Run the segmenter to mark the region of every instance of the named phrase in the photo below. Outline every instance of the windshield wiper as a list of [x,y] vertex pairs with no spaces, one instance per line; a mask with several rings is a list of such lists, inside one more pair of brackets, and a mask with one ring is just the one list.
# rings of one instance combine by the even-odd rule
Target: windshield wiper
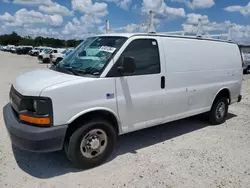
[[79,74],[71,67],[60,66],[56,66],[57,71],[58,69],[67,73],[71,73],[70,74],[79,76]]
[[83,69],[78,69],[74,67],[70,67],[72,71],[83,74],[85,74],[98,75],[99,73],[100,72],[95,72],[87,71]]
[[99,75],[99,74],[98,70],[97,72],[92,72],[84,70],[78,69],[74,68],[76,67],[66,66],[58,66],[58,65],[54,68],[59,69],[63,70],[62,71],[75,75],[79,75],[77,76],[88,74],[95,75]]

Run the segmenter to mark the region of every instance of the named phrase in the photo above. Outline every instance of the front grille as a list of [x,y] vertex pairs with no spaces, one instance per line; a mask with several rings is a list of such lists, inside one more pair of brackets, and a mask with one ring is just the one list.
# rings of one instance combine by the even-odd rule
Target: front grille
[[21,95],[15,90],[13,86],[12,85],[10,92],[10,102],[13,109],[17,114],[19,111],[20,106],[21,102]]

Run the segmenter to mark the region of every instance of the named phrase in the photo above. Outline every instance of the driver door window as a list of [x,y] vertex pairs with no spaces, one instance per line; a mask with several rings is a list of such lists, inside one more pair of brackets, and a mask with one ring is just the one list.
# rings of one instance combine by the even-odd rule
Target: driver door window
[[118,61],[121,63],[124,57],[132,57],[135,61],[136,67],[136,71],[131,75],[139,75],[156,74],[160,73],[160,59],[159,54],[158,45],[156,40],[148,39],[139,39],[132,41],[127,47],[123,53]]

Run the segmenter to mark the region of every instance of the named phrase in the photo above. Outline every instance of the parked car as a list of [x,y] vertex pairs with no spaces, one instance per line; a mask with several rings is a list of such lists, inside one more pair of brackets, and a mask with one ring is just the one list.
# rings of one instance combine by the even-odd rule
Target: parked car
[[184,37],[128,33],[126,34],[115,34],[101,35],[89,38],[79,45],[75,50],[56,66],[53,66],[49,69],[39,69],[24,74],[18,77],[12,86],[10,92],[10,103],[4,107],[3,114],[6,126],[13,144],[23,149],[36,152],[50,152],[64,149],[66,155],[75,166],[82,168],[89,168],[102,164],[110,155],[115,145],[117,136],[123,134],[177,120],[206,112],[210,124],[215,125],[223,123],[226,119],[229,105],[241,101],[242,71],[242,64],[240,51],[236,44],[218,40]]
[[59,53],[64,51],[66,49],[62,49],[58,48],[60,49],[48,48],[44,50],[39,54],[38,59],[40,62],[46,63],[50,63],[51,59],[50,60],[51,54],[55,53]]
[[239,45],[240,50],[241,49],[243,64],[243,70],[245,74],[250,72],[250,46],[248,45],[249,46],[245,45]]
[[41,51],[44,50],[45,46],[44,48],[42,47],[34,47],[29,53],[29,55],[34,56],[38,56]]
[[16,46],[14,46],[10,48],[10,52],[12,53],[16,53],[16,49],[19,47]]
[[50,56],[51,61],[55,66],[57,64],[64,58],[74,50],[72,49],[67,49],[65,50],[60,53],[61,52],[56,53],[52,53]]
[[32,51],[33,47],[31,46],[22,46],[16,49],[16,51],[17,54],[28,54],[31,49]]
[[1,51],[7,51],[7,46],[2,46],[1,49]]

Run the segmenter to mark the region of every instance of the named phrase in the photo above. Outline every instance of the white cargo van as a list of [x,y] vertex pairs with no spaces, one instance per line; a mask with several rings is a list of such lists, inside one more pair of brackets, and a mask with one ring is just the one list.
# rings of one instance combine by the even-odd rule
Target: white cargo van
[[6,126],[13,144],[23,149],[38,152],[49,152],[64,149],[67,156],[78,168],[89,168],[100,164],[108,158],[112,151],[118,135],[203,113],[206,113],[211,124],[220,124],[225,121],[228,111],[228,106],[241,100],[242,70],[242,63],[240,51],[236,44],[226,42],[196,38],[174,37],[155,34],[107,34],[89,38],[82,43],[70,54],[59,63],[49,69],[38,69],[19,76],[13,84],[10,91],[10,103],[4,107],[3,113]]

